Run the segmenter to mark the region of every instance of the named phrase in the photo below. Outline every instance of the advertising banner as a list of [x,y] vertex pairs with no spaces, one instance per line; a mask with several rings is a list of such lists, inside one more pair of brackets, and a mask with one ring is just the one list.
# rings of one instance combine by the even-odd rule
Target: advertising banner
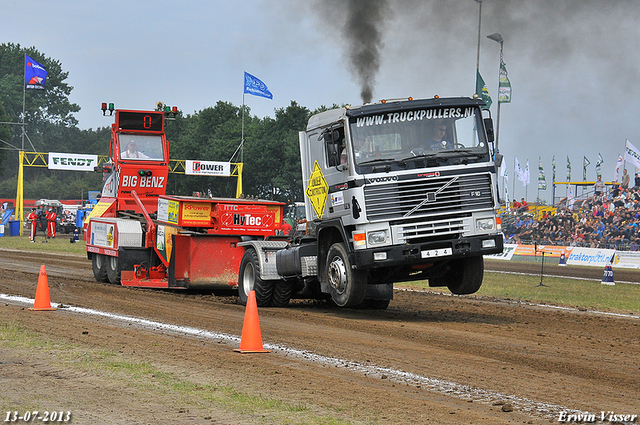
[[612,249],[582,248],[580,247],[574,247],[571,252],[571,253],[567,258],[567,265],[578,265],[604,267],[611,264],[611,260],[616,251]]
[[615,268],[621,268],[640,269],[640,252],[634,251],[616,251],[615,254],[613,263],[611,265]]
[[78,154],[62,153],[48,152],[48,169],[85,171],[94,171],[94,167],[98,165],[98,155],[90,155]]
[[571,251],[571,247],[560,246],[544,245],[531,245],[517,244],[514,255],[527,256],[541,256],[544,251],[545,257],[560,257],[563,252],[567,257]]
[[231,174],[231,164],[228,162],[185,160],[185,174],[192,175],[222,176],[229,177]]
[[516,249],[519,246],[516,244],[504,244],[503,252],[498,254],[495,254],[487,255],[484,257],[490,259],[503,260],[511,260],[514,254]]

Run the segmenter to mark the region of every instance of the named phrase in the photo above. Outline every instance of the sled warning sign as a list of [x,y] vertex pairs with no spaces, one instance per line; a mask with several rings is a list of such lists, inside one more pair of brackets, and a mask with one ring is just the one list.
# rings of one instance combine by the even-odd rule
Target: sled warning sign
[[328,194],[328,185],[321,170],[317,161],[316,160],[305,192],[311,203],[316,214],[319,219],[322,219]]

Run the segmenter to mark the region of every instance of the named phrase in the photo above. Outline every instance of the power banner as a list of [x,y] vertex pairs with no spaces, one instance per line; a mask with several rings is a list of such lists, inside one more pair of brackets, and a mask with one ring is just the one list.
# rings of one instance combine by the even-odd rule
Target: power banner
[[231,174],[231,166],[229,162],[202,161],[186,160],[185,163],[185,174],[192,175],[222,176],[229,177]]
[[58,153],[50,152],[48,155],[48,169],[84,171],[94,171],[94,167],[98,165],[98,155],[68,154],[70,153]]

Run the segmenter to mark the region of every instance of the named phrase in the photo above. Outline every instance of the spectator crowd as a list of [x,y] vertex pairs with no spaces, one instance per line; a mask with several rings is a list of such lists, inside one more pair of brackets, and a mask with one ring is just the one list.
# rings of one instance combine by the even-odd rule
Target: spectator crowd
[[503,215],[502,228],[507,243],[519,243],[567,246],[576,246],[638,251],[640,243],[640,178],[636,172],[635,185],[629,189],[629,179],[624,179],[620,186],[614,185],[611,191],[600,191],[595,187],[594,195],[582,202],[579,208],[569,208],[565,205],[558,207],[555,215],[545,212],[536,220],[530,210],[524,212],[522,208],[512,209],[512,213]]

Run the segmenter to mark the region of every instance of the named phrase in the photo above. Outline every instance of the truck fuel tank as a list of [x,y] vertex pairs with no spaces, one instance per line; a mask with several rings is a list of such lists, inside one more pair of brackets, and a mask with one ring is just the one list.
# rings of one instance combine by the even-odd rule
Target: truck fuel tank
[[315,276],[318,274],[317,258],[317,243],[310,243],[291,247],[277,251],[276,256],[276,265],[277,273],[284,277],[293,277],[298,276],[302,277]]

